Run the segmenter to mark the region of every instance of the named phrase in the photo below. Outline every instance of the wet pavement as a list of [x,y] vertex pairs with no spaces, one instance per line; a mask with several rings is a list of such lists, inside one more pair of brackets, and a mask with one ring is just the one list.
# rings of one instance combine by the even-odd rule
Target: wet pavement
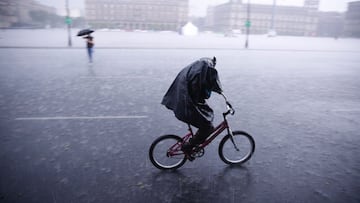
[[[0,181],[0,202],[311,202],[359,202],[360,174],[360,135],[360,85],[359,76],[360,52],[285,51],[186,49],[95,49],[95,62],[88,65],[85,50],[79,49],[0,49],[0,162],[1,166]],[[226,94],[236,109],[236,113],[229,121],[233,130],[244,130],[254,136],[257,150],[251,160],[240,167],[230,167],[221,161],[217,153],[219,137],[206,148],[203,157],[187,163],[175,172],[163,172],[152,166],[148,158],[148,149],[152,141],[162,134],[186,134],[186,125],[177,120],[170,111],[160,105],[161,98],[180,69],[197,58],[216,55],[218,59],[218,72]],[[209,101],[215,112],[215,123],[221,122],[221,113],[225,107],[222,97],[214,94]]]

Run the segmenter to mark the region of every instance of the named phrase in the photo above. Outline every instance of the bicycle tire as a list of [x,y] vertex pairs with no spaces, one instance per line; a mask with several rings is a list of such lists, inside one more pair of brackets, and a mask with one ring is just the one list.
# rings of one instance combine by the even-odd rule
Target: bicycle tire
[[[179,136],[175,135],[164,135],[162,136],[161,136],[155,140],[153,142],[150,147],[149,152],[149,157],[152,164],[159,169],[164,170],[174,170],[182,166],[186,161],[187,160],[185,154],[180,155],[176,155],[176,157],[171,157],[167,156],[167,151],[170,147],[178,142],[181,142],[182,140]],[[158,151],[157,149],[161,143],[166,141],[166,143],[164,147],[164,149],[160,149],[160,154],[164,160],[164,161],[160,161],[160,157],[158,157]],[[167,161],[166,160],[170,161],[168,165]],[[171,161],[172,164],[170,164]]]
[[[252,136],[249,134],[243,131],[235,131],[233,132],[234,138],[234,140],[237,145],[239,149],[239,151],[236,150],[231,140],[231,135],[226,135],[221,141],[219,145],[218,151],[220,159],[227,164],[232,165],[242,164],[249,160],[252,156],[255,150],[255,142]],[[246,145],[241,145],[239,144],[243,144],[243,142],[239,143],[240,138],[246,141]],[[235,157],[236,158],[230,157],[229,152],[232,154],[236,154]],[[241,154],[244,150],[246,153],[243,157]]]

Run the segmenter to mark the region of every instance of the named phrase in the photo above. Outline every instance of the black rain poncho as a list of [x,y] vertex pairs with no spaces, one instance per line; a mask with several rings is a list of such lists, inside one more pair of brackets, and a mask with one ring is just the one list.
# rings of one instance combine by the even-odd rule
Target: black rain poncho
[[198,128],[209,125],[213,120],[214,116],[213,111],[207,104],[205,100],[209,98],[211,90],[220,94],[222,91],[215,65],[216,62],[209,58],[201,58],[183,69],[177,76],[166,93],[161,103],[174,112],[176,118],[184,122],[192,125]]

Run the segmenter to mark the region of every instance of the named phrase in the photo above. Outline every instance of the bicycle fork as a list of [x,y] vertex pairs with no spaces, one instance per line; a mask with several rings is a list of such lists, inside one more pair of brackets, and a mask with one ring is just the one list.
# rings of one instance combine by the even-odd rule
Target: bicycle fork
[[228,134],[230,134],[230,139],[233,144],[235,149],[237,150],[235,151],[240,151],[236,144],[234,140],[234,136],[232,131],[230,127],[227,122],[226,122]]

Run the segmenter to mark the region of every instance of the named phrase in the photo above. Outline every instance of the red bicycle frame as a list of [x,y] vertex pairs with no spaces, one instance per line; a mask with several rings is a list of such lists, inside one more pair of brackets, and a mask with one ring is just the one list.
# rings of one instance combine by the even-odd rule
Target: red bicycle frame
[[[226,129],[228,130],[228,134],[231,134],[232,136],[232,133],[228,124],[226,117],[229,113],[233,114],[233,109],[229,109],[228,111],[223,113],[223,117],[224,119],[214,130],[210,135],[203,143],[199,145],[200,148],[204,148],[208,145],[220,134]],[[181,149],[182,145],[187,142],[188,142],[190,138],[194,136],[192,129],[190,125],[188,125],[189,127],[189,133],[184,136],[181,141],[178,142],[169,148],[167,155],[169,157],[177,155],[183,155],[184,153]]]

